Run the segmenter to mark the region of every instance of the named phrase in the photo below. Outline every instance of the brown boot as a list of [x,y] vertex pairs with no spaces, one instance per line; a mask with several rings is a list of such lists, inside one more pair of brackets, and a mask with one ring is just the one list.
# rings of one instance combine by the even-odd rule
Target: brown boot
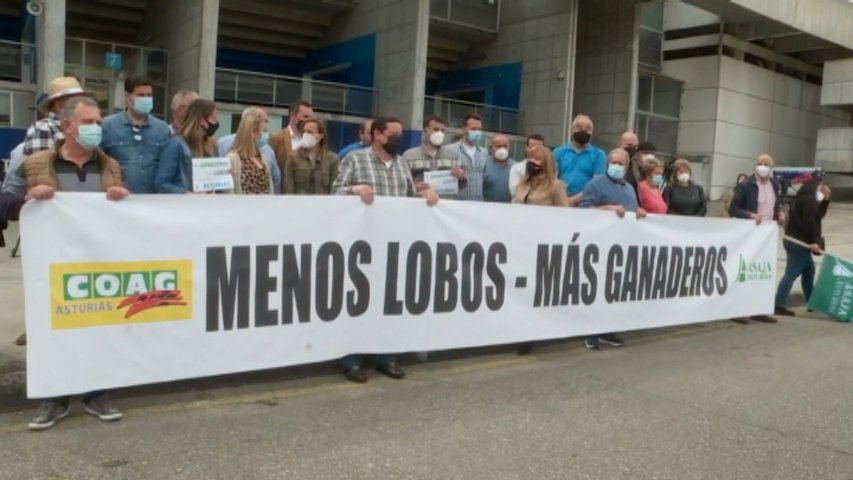
[[23,333],[15,340],[14,345],[21,346],[25,346],[27,342],[26,341],[26,333]]

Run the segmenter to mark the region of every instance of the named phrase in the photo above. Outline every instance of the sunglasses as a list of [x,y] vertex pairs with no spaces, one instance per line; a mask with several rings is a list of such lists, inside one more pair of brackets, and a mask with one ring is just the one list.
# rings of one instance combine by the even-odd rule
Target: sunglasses
[[133,136],[134,140],[138,142],[142,140],[141,129],[137,126],[132,126]]

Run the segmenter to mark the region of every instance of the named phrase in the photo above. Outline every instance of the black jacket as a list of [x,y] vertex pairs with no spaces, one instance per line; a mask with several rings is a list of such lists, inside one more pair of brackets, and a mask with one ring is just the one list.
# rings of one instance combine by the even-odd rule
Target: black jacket
[[[756,176],[757,175],[753,174],[737,185],[730,207],[730,216],[736,218],[750,218],[751,215],[758,212],[758,188]],[[774,220],[778,220],[780,211],[780,194],[781,190],[780,185],[773,177],[769,177],[776,195],[776,199],[774,207]]]
[[807,182],[801,186],[790,208],[788,222],[785,231],[786,235],[808,244],[819,244],[822,236],[822,219],[826,214],[829,203],[828,199],[818,203],[816,196],[818,184],[814,182]]

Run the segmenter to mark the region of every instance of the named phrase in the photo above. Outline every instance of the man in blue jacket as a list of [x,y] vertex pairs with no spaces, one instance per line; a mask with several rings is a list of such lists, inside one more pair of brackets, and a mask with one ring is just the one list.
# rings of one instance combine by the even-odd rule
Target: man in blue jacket
[[556,149],[554,154],[558,175],[567,186],[567,193],[572,207],[580,201],[581,194],[589,181],[595,176],[604,174],[606,169],[606,156],[603,150],[591,144],[594,128],[592,120],[587,115],[579,115],[572,121],[572,137],[569,143]]

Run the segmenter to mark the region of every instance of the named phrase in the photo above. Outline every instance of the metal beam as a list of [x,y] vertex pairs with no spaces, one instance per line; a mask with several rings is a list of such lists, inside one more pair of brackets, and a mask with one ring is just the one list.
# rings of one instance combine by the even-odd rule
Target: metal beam
[[317,45],[315,40],[305,37],[276,32],[266,31],[230,25],[223,25],[219,27],[218,35],[233,38],[237,38],[275,45],[281,45],[309,50],[315,49]]
[[248,52],[296,58],[304,58],[308,50],[291,48],[284,46],[278,46],[266,43],[259,43],[239,38],[224,37],[220,35],[217,43],[218,47]]
[[147,8],[147,0],[75,0],[82,3],[91,4],[96,3],[111,6],[134,10],[138,10],[144,12]]
[[111,7],[101,8],[91,3],[68,2],[67,7],[68,14],[76,14],[83,15],[87,17],[96,18],[113,21],[118,21],[141,24],[144,18],[144,13],[140,11],[130,10],[124,9],[120,7]]
[[794,57],[805,63],[816,65],[821,65],[828,61],[848,58],[852,55],[850,51],[842,47],[836,46],[832,48],[819,50],[814,50],[793,54]]
[[451,62],[455,62],[459,60],[459,54],[451,51],[434,48],[428,48],[428,58],[442,60]]
[[780,38],[769,39],[764,43],[774,50],[784,53],[791,53],[808,51],[813,50],[818,50],[837,47],[830,42],[805,34]]
[[276,18],[326,27],[330,26],[332,22],[332,17],[327,14],[321,14],[279,3],[273,5],[255,0],[221,0],[221,8],[226,8],[234,10],[253,11],[263,16]]
[[801,35],[802,32],[791,27],[778,23],[762,22],[760,23],[754,23],[744,26],[748,29],[747,38],[748,41],[753,41],[763,39],[773,39]]
[[[118,21],[108,22],[77,14],[68,14],[66,20],[68,27],[73,27],[79,29],[88,30],[95,32],[108,33],[118,35],[125,35],[135,39],[138,33],[139,25]],[[83,32],[81,38],[89,38],[87,34]],[[118,40],[113,41],[118,42]]]
[[430,47],[462,53],[467,53],[470,47],[467,43],[459,41],[452,40],[445,38],[439,38],[431,35],[428,41],[429,48]]
[[322,38],[323,34],[323,29],[317,26],[286,21],[248,13],[244,11],[238,11],[225,8],[219,18],[220,25],[231,25],[257,28],[267,30],[304,36],[317,39]]

